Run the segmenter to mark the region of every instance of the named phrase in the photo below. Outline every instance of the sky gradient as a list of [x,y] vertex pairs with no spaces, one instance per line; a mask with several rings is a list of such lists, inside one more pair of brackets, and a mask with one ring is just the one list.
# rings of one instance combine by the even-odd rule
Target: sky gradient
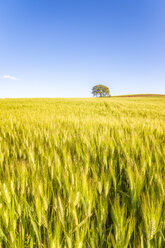
[[147,93],[156,93],[165,94],[165,0],[47,0],[2,0],[0,3],[0,97],[91,97],[91,87],[97,84],[104,84],[109,87],[112,95]]

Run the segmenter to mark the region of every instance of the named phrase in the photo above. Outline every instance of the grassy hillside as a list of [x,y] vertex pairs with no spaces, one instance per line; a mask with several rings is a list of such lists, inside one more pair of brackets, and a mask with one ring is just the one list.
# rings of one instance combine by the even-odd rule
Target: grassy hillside
[[123,98],[89,99],[8,99],[0,100],[0,247],[9,247],[20,248],[24,247],[79,248],[98,248],[115,247],[119,248],[134,247],[165,247],[165,97],[147,97],[145,98]]

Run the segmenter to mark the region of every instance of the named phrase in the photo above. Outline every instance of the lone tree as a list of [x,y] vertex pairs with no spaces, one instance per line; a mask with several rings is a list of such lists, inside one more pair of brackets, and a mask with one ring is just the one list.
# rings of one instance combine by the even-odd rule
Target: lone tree
[[109,97],[110,95],[110,93],[109,88],[103,85],[97,85],[92,88],[92,92],[93,96],[97,96],[96,97],[98,96],[101,97]]

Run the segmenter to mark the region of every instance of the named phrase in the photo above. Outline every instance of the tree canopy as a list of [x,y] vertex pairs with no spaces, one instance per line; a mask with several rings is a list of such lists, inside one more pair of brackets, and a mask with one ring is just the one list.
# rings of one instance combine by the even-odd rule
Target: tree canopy
[[100,84],[101,85],[97,85],[92,88],[92,92],[93,96],[100,97],[106,97],[110,96],[110,92],[108,87]]

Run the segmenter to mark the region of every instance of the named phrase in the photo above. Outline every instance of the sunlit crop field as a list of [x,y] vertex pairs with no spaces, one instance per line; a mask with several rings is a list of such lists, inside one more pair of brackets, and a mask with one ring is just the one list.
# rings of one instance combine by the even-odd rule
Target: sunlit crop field
[[131,98],[112,98],[103,99],[0,99],[0,247],[29,248],[35,247],[56,248],[102,248],[115,247],[119,248],[134,247],[165,247],[165,97]]

